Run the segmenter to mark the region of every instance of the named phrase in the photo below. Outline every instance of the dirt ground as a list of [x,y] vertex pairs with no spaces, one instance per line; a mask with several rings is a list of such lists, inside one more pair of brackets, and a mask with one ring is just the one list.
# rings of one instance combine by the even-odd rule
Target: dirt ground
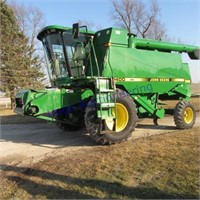
[[[66,150],[70,152],[74,150],[92,148],[98,145],[92,140],[84,129],[78,131],[72,132],[66,132],[58,128],[55,124],[47,123],[38,123],[37,124],[35,120],[34,123],[10,124],[1,124],[1,137],[0,141],[1,147],[1,154],[0,163],[7,164],[29,165],[39,161],[40,160],[49,155],[58,153],[62,150]],[[146,119],[138,123],[136,128],[132,136],[129,140],[133,140],[141,137],[145,137],[158,134],[171,133],[179,131],[175,127],[174,122],[172,117],[166,117],[158,121],[159,126],[154,126],[151,119]],[[200,121],[200,117],[199,112],[196,119],[195,127],[199,127]]]

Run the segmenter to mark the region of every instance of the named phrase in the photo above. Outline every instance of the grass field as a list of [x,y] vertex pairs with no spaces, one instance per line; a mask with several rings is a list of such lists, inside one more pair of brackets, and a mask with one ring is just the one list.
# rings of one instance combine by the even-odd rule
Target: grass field
[[148,137],[135,140],[131,140],[125,143],[109,146],[98,146],[85,149],[72,150],[71,152],[60,151],[58,156],[53,155],[36,164],[27,168],[25,167],[2,165],[3,176],[1,178],[1,198],[4,199],[55,199],[62,199],[93,198],[142,199],[199,199],[199,143],[200,129],[196,128],[191,130],[185,130],[174,133]]

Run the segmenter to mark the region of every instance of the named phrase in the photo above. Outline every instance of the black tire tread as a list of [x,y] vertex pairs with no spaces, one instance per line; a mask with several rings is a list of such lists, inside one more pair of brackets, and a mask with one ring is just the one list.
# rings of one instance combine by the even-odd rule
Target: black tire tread
[[[195,122],[196,117],[195,110],[193,106],[190,102],[186,101],[180,101],[176,106],[174,112],[174,120],[175,124],[178,129],[188,129],[192,128]],[[194,115],[194,117],[191,123],[190,124],[186,124],[184,121],[184,112],[187,107],[188,107],[192,108]]]
[[[138,119],[137,116],[137,111],[135,103],[134,103],[132,98],[128,95],[125,97],[122,98],[126,98],[126,101],[130,107],[130,108],[132,111],[130,114],[132,115],[133,121],[127,123],[131,123],[131,125],[128,130],[127,134],[123,135],[122,137],[118,137],[118,138],[114,136],[109,133],[108,134],[104,133],[102,134],[100,130],[101,126],[97,121],[94,125],[94,126],[89,129],[88,130],[89,133],[92,139],[96,141],[97,143],[102,145],[107,144],[113,144],[120,143],[127,140],[130,136],[131,138],[132,133],[135,129],[136,123]],[[89,101],[88,106],[86,109],[85,116],[85,124],[88,123],[87,118],[90,112],[95,112],[95,110],[94,106],[90,106],[91,103]],[[94,99],[90,100],[93,101]],[[86,125],[86,129],[87,127],[87,125]],[[118,91],[120,91],[119,89]]]

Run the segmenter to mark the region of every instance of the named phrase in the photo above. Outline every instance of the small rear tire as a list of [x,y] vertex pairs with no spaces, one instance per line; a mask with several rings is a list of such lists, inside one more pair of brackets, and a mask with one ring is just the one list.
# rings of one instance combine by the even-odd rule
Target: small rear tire
[[174,121],[178,129],[188,129],[192,128],[195,123],[196,115],[195,110],[193,106],[190,102],[186,101],[180,101],[176,106],[174,112]]

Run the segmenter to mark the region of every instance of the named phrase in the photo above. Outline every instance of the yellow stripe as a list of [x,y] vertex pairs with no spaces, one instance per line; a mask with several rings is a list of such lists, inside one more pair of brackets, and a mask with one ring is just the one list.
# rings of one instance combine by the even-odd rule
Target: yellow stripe
[[191,80],[185,80],[185,83],[191,83]]
[[181,78],[174,78],[170,80],[173,82],[185,82],[185,79]]
[[120,77],[116,77],[115,80],[117,82],[180,82],[191,83],[191,80],[187,80],[183,78],[128,78]]
[[149,78],[125,78],[125,81],[128,82],[142,82],[149,81]]

